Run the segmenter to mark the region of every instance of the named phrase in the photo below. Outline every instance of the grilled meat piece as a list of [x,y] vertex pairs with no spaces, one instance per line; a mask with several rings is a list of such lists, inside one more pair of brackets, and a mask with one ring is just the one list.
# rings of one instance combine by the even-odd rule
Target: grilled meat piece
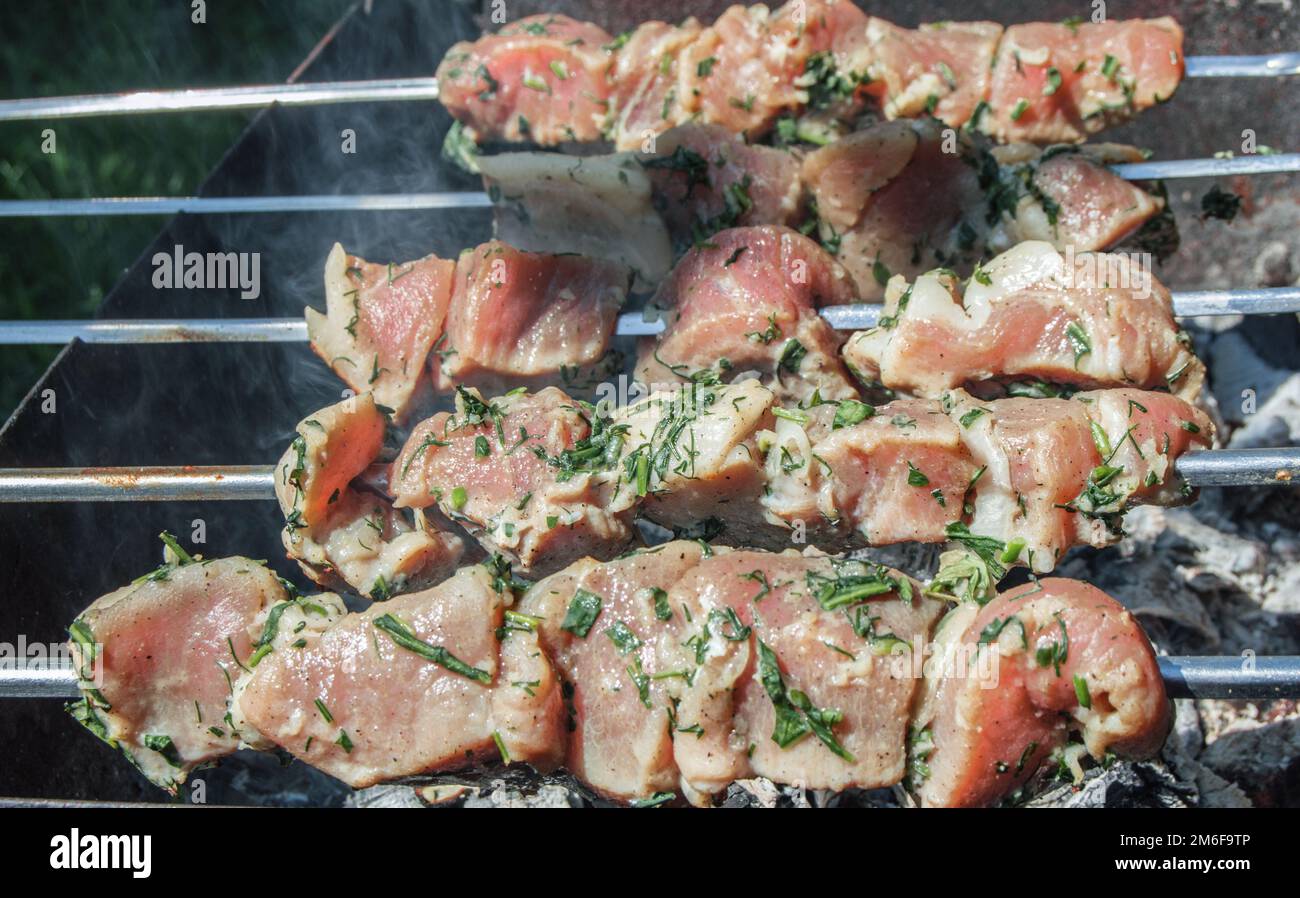
[[621,263],[565,254],[523,252],[498,240],[464,251],[455,263],[430,256],[412,263],[381,265],[367,263],[335,246],[326,264],[327,313],[306,309],[312,347],[356,392],[370,392],[401,421],[432,387],[445,392],[460,384],[497,392],[525,383],[535,388],[558,382],[573,390],[604,379],[617,356],[608,350],[619,310],[626,298],[631,272]]
[[653,389],[706,377],[727,381],[747,372],[757,372],[762,382],[785,401],[807,401],[816,391],[824,400],[852,397],[858,393],[837,354],[843,338],[816,313],[820,307],[853,301],[854,282],[834,259],[813,241],[787,228],[758,227],[729,229],[714,236],[707,245],[692,250],[681,260],[655,296],[654,305],[667,320],[663,334],[640,341],[636,378]]
[[403,416],[430,386],[424,363],[441,332],[451,298],[454,263],[431,255],[410,263],[381,265],[347,254],[336,242],[325,262],[326,314],[309,307],[305,310],[310,345],[335,373],[356,392],[373,392],[377,402]]
[[658,136],[653,152],[641,158],[641,164],[653,182],[656,204],[677,246],[688,247],[699,245],[724,228],[753,225],[798,225],[804,206],[799,158],[785,150],[747,143],[744,139],[717,125],[685,124]]
[[611,100],[613,117],[609,135],[618,150],[642,150],[660,133],[690,119],[694,100],[691,85],[700,68],[700,62],[695,62],[697,72],[690,72],[682,58],[683,53],[698,39],[703,27],[693,16],[676,25],[655,21],[644,22],[626,34],[622,47],[615,53],[610,75],[613,86]]
[[896,784],[904,773],[907,720],[920,681],[913,668],[924,656],[928,633],[944,606],[922,595],[920,585],[900,573],[875,565],[825,557],[740,551],[720,553],[704,560],[668,590],[670,639],[660,639],[660,669],[686,674],[665,680],[676,707],[677,730],[674,747],[684,795],[703,804],[735,779],[758,776],[815,789],[871,788]]
[[450,48],[436,71],[441,102],[456,119],[470,126],[470,136],[479,139],[530,140],[547,146],[567,141],[592,141],[600,138],[609,110],[610,83],[607,78],[613,37],[597,26],[560,15],[534,15],[519,20],[473,42],[459,42]]
[[851,70],[861,70],[867,77],[864,91],[875,98],[887,119],[933,117],[953,127],[959,127],[969,121],[989,91],[991,71],[988,61],[993,58],[1003,32],[1002,26],[989,22],[923,24],[918,29],[905,29],[876,17],[870,17],[862,33],[848,52],[848,63]]
[[564,766],[583,782],[605,797],[627,801],[644,799],[677,789],[678,775],[673,746],[681,738],[670,698],[670,683],[675,672],[660,663],[676,634],[665,622],[674,615],[667,592],[699,563],[706,549],[695,541],[677,541],[602,563],[587,557],[529,587],[519,602],[517,611],[536,619],[536,631],[559,676],[570,685],[573,730],[568,737]]
[[259,638],[255,626],[263,612],[288,598],[277,577],[260,562],[238,557],[200,562],[173,550],[163,567],[94,601],[68,629],[83,698],[69,707],[76,719],[111,746],[119,748],[144,776],[173,794],[195,768],[234,752],[240,739],[227,720],[227,702],[233,683],[247,666]]
[[618,458],[620,439],[612,429],[593,430],[593,422],[582,405],[555,387],[534,394],[512,393],[487,402],[477,393],[461,389],[454,413],[440,413],[416,427],[391,469],[389,480],[397,508],[435,508],[470,531],[490,552],[503,554],[526,575],[548,574],[587,554],[608,558],[623,550],[632,541],[631,511],[611,508],[604,478],[591,472],[602,471],[607,458]]
[[1140,112],[1172,97],[1184,74],[1183,31],[1171,17],[1152,19],[1073,23],[1032,23],[1007,27],[993,61],[992,78],[988,98],[988,112],[978,124],[1001,142],[1023,141],[1042,144],[1077,142],[1111,125],[1130,120]]
[[1027,240],[1046,240],[1062,251],[1080,253],[1109,248],[1153,218],[1164,208],[1164,201],[1108,170],[1107,164],[1142,158],[1137,150],[1112,144],[1044,151],[1026,144],[988,149],[966,134],[957,135],[934,119],[883,123],[849,135],[809,154],[803,161],[802,178],[816,205],[822,241],[836,247],[838,260],[852,273],[864,301],[879,301],[891,274],[914,278],[939,266],[969,277],[981,260]]
[[[1152,648],[1134,617],[1110,596],[1083,582],[1050,577],[1006,592],[984,605],[960,604],[939,624],[934,637],[934,653],[910,739],[910,783],[923,806],[982,806],[996,803],[1022,788],[1031,778],[1060,770],[1077,770],[1083,751],[1100,761],[1110,751],[1124,757],[1148,757],[1158,752],[1171,726],[1172,714]],[[1069,743],[1073,734],[1081,735],[1081,743]]]
[[531,632],[510,629],[502,640],[497,634],[510,593],[484,566],[471,566],[431,590],[409,594],[341,618],[328,627],[304,635],[302,646],[274,652],[255,668],[239,692],[236,717],[257,734],[245,736],[252,744],[276,744],[303,760],[357,788],[405,776],[466,768],[495,757],[528,762],[544,770],[554,766],[565,723],[559,687]]
[[312,580],[330,588],[346,586],[373,599],[384,599],[394,593],[422,589],[439,582],[454,571],[465,549],[460,537],[436,527],[418,511],[414,515],[395,509],[388,497],[352,485],[381,452],[387,420],[368,392],[323,409],[298,424],[298,435],[275,468],[276,495],[287,521],[281,537],[287,552]]
[[845,362],[863,378],[901,392],[932,397],[961,385],[986,396],[1030,391],[1037,382],[1085,388],[1128,385],[1148,390],[1169,389],[1184,399],[1195,400],[1204,379],[1204,367],[1189,348],[1189,339],[1175,322],[1169,290],[1126,255],[1094,253],[1063,256],[1047,243],[1032,240],[1002,254],[981,269],[979,276],[962,285],[949,271],[925,274],[909,286],[900,277],[891,282],[880,326],[852,334],[844,348]]
[[494,393],[525,385],[540,387],[564,379],[568,382],[592,378],[592,371],[601,371],[630,280],[630,270],[616,263],[565,254],[526,253],[495,240],[463,253],[456,263],[453,299],[447,315],[445,333],[431,358],[435,387],[446,390],[459,383]]

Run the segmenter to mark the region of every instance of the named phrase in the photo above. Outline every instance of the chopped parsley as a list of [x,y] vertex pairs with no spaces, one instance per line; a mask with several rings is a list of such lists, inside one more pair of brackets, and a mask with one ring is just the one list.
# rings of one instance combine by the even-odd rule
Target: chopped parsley
[[456,657],[444,647],[431,645],[420,639],[407,624],[391,614],[383,614],[372,622],[376,628],[388,634],[395,644],[455,673],[480,683],[489,684],[492,679],[491,674],[484,670],[470,666]]
[[562,629],[572,633],[581,638],[586,638],[591,628],[601,611],[603,603],[601,597],[584,589],[578,588],[571,600],[561,626]]

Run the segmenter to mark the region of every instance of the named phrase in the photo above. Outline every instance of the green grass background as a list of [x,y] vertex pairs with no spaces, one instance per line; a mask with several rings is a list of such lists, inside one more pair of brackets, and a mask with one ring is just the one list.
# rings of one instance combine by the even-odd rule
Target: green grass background
[[[210,0],[204,25],[191,22],[191,0],[67,0],[38,4],[0,0],[0,19],[6,26],[0,45],[0,95],[11,98],[283,81],[350,5],[352,0]],[[248,122],[251,111],[0,123],[0,199],[80,198],[94,196],[191,194]],[[166,218],[155,216],[46,219],[0,219],[0,319],[90,318],[104,295],[160,229]],[[0,347],[0,420],[6,419],[57,353],[58,347]],[[57,153],[41,153],[41,134],[46,127],[56,130]]]

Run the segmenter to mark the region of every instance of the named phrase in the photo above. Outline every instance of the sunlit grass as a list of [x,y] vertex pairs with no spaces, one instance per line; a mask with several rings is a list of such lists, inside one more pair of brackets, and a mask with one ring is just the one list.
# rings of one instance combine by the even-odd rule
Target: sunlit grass
[[[86,0],[41,5],[40,12],[6,17],[6,38],[0,42],[0,91],[10,98],[155,88],[283,81],[350,4],[347,0],[264,0],[233,5],[209,3],[206,24],[191,23],[191,3],[161,0]],[[191,194],[248,122],[252,113],[230,112],[0,124],[0,199],[33,199],[120,195],[180,195]],[[162,217],[0,219],[0,319],[90,318],[105,294],[161,228]],[[0,347],[0,419],[6,418],[57,353],[57,347]],[[42,153],[42,131],[55,130],[56,153]]]

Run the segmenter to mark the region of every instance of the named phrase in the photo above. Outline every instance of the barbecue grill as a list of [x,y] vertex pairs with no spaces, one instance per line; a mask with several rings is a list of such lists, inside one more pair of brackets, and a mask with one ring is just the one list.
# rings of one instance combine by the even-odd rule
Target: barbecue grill
[[[192,199],[0,205],[0,215],[184,213],[170,220],[102,304],[99,321],[0,325],[0,342],[70,342],[0,433],[0,543],[6,548],[7,611],[0,618],[0,636],[55,643],[84,604],[152,565],[161,528],[188,535],[201,523],[207,556],[236,553],[265,558],[282,574],[293,575],[278,539],[282,520],[271,499],[269,462],[283,450],[304,412],[337,400],[341,386],[306,348],[301,306],[320,305],[320,263],[336,239],[363,257],[415,258],[431,251],[448,257],[489,237],[492,217],[476,180],[441,161],[437,151],[452,120],[430,97],[427,74],[452,43],[482,31],[471,5],[455,2],[427,6],[395,0],[357,6],[330,32],[295,75],[295,82],[398,78],[397,83],[369,84],[332,95],[293,86],[256,118]],[[0,730],[7,762],[0,774],[0,795],[47,800],[160,801],[161,794],[91,739],[80,737],[58,702],[17,696],[65,695],[72,681],[65,672],[38,672],[1,678]],[[1272,115],[1296,82],[1276,77],[1206,78],[1185,82],[1174,101],[1105,137],[1153,148],[1157,160],[1204,156],[1237,145],[1245,127],[1279,149],[1300,146],[1300,123]],[[203,774],[209,803],[340,803],[349,790],[302,764],[278,771],[274,757],[244,753]],[[1173,695],[1248,698],[1300,697],[1300,659],[1263,658],[1251,669],[1231,658],[1166,660],[1162,668]],[[1197,206],[1175,188],[1171,195],[1183,234],[1183,248],[1159,274],[1165,282],[1196,289],[1247,288],[1258,283],[1254,271],[1223,250],[1235,233],[1196,219]],[[1175,14],[1187,31],[1189,52],[1211,57],[1300,47],[1296,21],[1254,21],[1205,7],[1155,3],[1141,15]],[[178,245],[197,252],[259,252],[263,263],[261,297],[241,300],[235,291],[165,291],[151,287],[151,258]],[[1188,478],[1204,486],[1284,490],[1300,475],[1300,450],[1268,449],[1185,459]],[[1276,190],[1291,216],[1266,235],[1251,227],[1240,239],[1277,238],[1300,214],[1288,171],[1297,170],[1300,156],[1220,159],[1218,172],[1250,178],[1256,196]],[[513,3],[511,18],[545,10],[594,20],[615,32],[645,16],[634,3]],[[1005,21],[1064,18],[1079,11],[1067,3],[1034,4],[1021,11],[984,1],[962,5],[961,18]],[[1297,311],[1300,290],[1198,297],[1224,310]],[[871,11],[906,26],[955,15],[951,9],[886,1]],[[669,0],[654,9],[664,19],[717,15],[727,3]],[[208,109],[265,104],[267,92],[245,91],[234,101],[228,91],[198,99]],[[1296,59],[1235,63],[1234,75],[1294,73]],[[340,153],[339,133],[347,127],[357,132],[358,154]],[[1294,354],[1294,316],[1279,324]],[[1197,198],[1209,182],[1176,182]],[[13,115],[49,115],[55,110],[10,108]],[[1197,296],[1188,291],[1181,310],[1195,315]],[[1206,59],[1202,75],[1229,64]],[[119,111],[143,113],[140,104],[124,103]],[[298,102],[314,92],[321,104]]]

